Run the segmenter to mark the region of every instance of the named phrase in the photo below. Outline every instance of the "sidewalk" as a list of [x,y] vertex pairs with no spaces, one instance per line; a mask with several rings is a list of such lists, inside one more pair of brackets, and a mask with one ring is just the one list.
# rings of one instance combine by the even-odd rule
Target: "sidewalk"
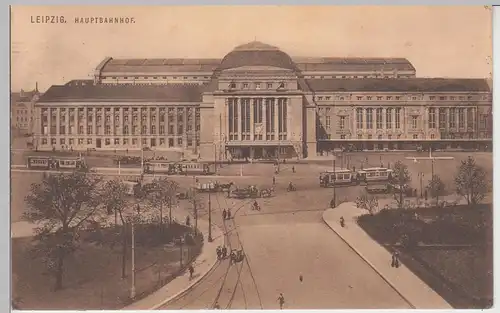
[[[154,310],[183,294],[191,289],[209,273],[217,263],[216,247],[224,244],[224,235],[221,229],[212,224],[212,242],[208,242],[208,230],[209,226],[208,222],[200,218],[198,221],[198,229],[203,234],[204,242],[201,253],[192,263],[195,270],[195,278],[191,280],[187,271],[153,293],[138,301],[124,308],[126,310]],[[24,221],[11,223],[11,238],[21,238],[33,236],[37,225]],[[175,207],[172,210],[172,219],[180,224],[184,224],[185,218],[189,213],[186,209]],[[103,222],[114,223],[114,215],[107,217]],[[193,217],[191,217],[192,223],[194,223]]]
[[[357,224],[356,217],[365,213],[362,209],[358,209],[354,203],[350,202],[346,202],[333,209],[327,209],[323,214],[323,219],[328,226],[335,232],[362,258],[404,299],[414,308],[419,309],[453,309],[452,306],[427,285],[417,276],[403,264],[398,268],[392,268],[390,264],[391,258],[391,253],[375,241]],[[342,215],[345,220],[345,228],[341,227],[339,221]]]

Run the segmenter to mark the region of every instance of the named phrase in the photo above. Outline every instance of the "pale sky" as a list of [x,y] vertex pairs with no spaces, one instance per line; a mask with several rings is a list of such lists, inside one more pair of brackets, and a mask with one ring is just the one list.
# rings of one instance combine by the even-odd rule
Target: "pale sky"
[[[70,80],[90,78],[97,64],[107,56],[118,58],[222,58],[236,46],[256,39],[262,42],[276,46],[291,56],[334,57],[407,57],[416,68],[418,77],[465,77],[483,78],[490,77],[492,46],[491,40],[492,28],[491,11],[481,6],[349,6],[160,6],[84,6],[13,6],[11,15],[12,19],[11,25],[12,55],[11,62],[12,91],[32,89],[38,81],[40,91],[44,91],[52,85],[62,84]],[[74,17],[134,17],[136,23],[115,25],[105,24],[74,24]],[[67,24],[33,24],[30,19],[39,15],[50,15],[65,16]]]

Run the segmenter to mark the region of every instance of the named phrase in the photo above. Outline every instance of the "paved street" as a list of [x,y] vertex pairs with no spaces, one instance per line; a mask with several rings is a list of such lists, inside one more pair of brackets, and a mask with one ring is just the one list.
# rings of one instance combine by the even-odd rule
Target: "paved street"
[[[237,233],[232,231],[229,237],[233,248],[239,247],[238,234],[248,260],[231,267],[224,281],[225,272],[228,268],[228,262],[224,261],[196,287],[182,298],[166,305],[162,309],[200,309],[212,307],[220,289],[219,303],[221,308],[243,309],[245,308],[258,309],[279,309],[277,298],[282,291],[286,300],[286,309],[373,308],[406,308],[410,307],[395,291],[337,236],[322,222],[322,213],[331,197],[331,189],[309,188],[307,192],[286,193],[286,182],[277,186],[278,196],[265,200],[258,200],[262,208],[261,212],[252,211],[248,201],[238,200],[224,200],[223,195],[212,197],[213,211],[217,212],[218,207],[232,206],[236,216],[234,221],[237,227]],[[355,188],[347,188],[342,192],[347,198],[356,195]],[[313,184],[314,177],[300,181],[304,186]],[[221,218],[214,213],[215,222],[221,225]],[[233,221],[228,221],[228,230],[233,230]],[[303,277],[302,283],[298,280],[301,273]],[[241,204],[246,204],[239,210]]]

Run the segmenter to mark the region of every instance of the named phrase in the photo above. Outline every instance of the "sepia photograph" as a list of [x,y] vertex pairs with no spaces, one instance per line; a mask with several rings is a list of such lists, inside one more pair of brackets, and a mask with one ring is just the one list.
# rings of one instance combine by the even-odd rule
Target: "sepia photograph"
[[145,310],[450,309],[487,309],[493,306],[493,218],[492,7],[478,6],[164,6],[10,6],[10,56],[11,306],[18,310]]

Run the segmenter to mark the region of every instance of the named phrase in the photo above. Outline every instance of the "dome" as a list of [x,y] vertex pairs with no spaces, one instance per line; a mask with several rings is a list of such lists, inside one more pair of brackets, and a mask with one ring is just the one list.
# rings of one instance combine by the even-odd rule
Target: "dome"
[[285,53],[278,48],[258,41],[254,41],[249,43],[238,46],[225,56],[221,62],[219,69],[221,70],[246,66],[269,66],[295,70],[294,63],[288,54]]

